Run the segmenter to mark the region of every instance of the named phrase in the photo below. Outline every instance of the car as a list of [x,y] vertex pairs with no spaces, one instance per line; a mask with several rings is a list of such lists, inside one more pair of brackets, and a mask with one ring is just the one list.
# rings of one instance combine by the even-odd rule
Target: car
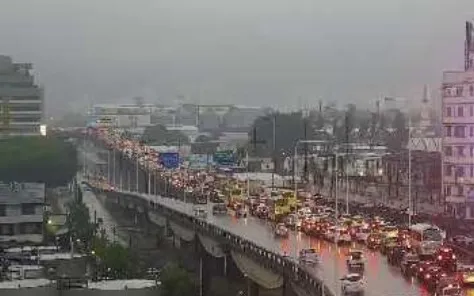
[[457,258],[455,254],[453,249],[448,247],[442,247],[437,250],[436,255],[436,260],[439,265],[448,271],[453,272],[457,271]]
[[424,260],[426,261],[421,261],[417,264],[417,268],[415,274],[415,275],[419,280],[423,280],[425,272],[429,267],[436,265],[434,261]]
[[474,265],[461,265],[457,267],[460,274],[460,278],[463,285],[473,285],[474,283]]
[[365,264],[364,255],[363,251],[359,250],[350,250],[348,254],[348,256],[346,260],[347,266],[349,271],[358,271],[361,273],[363,272]]
[[391,265],[396,265],[401,262],[402,259],[404,255],[407,251],[402,245],[396,245],[388,250],[387,258],[387,262]]
[[416,275],[417,267],[420,262],[420,260],[417,254],[411,253],[405,253],[401,261],[400,266],[401,273],[406,277],[411,277],[415,275]]
[[235,208],[235,216],[238,218],[247,218],[247,209],[246,211],[245,206],[238,204]]
[[319,255],[317,254],[315,250],[310,248],[311,249],[302,249],[299,253],[299,260],[300,264],[314,264],[312,265],[319,263],[320,259]]
[[435,295],[440,296],[458,296],[462,295],[462,290],[460,285],[458,281],[455,277],[444,277],[444,278],[438,281],[435,292]]
[[429,267],[424,271],[424,273],[421,282],[423,282],[427,287],[431,291],[435,289],[440,279],[447,276],[447,273],[443,271],[443,270],[440,266],[434,265]]
[[223,203],[217,203],[212,206],[212,214],[215,215],[223,215],[227,214],[227,208],[225,204]]
[[457,235],[453,237],[452,236],[451,241],[456,244],[465,246],[474,244],[474,238],[473,238],[469,236],[461,235]]
[[348,243],[349,245],[352,241],[352,239],[348,229],[345,227],[337,227],[334,239],[334,242],[337,244]]
[[207,212],[204,208],[196,207],[197,208],[193,208],[194,216],[198,218],[205,219],[207,218]]
[[364,281],[363,276],[357,273],[349,273],[341,279],[341,293],[343,296],[350,295],[357,295],[361,296],[364,295]]
[[382,235],[378,233],[372,233],[368,236],[367,243],[367,247],[370,249],[375,249],[379,248],[382,242]]
[[275,228],[275,236],[280,237],[287,237],[289,236],[289,232],[287,227],[286,227],[284,223],[278,223]]
[[370,228],[367,226],[363,226],[361,227],[360,227],[355,235],[355,239],[359,242],[361,242],[366,243],[369,236],[371,232]]

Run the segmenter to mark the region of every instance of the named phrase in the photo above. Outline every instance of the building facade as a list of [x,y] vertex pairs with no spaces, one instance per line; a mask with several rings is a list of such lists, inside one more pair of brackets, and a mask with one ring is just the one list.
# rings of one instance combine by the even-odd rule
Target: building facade
[[150,105],[108,105],[102,104],[100,105],[95,105],[91,108],[89,116],[89,123],[93,125],[110,126],[121,128],[136,128],[150,126],[151,124],[151,116],[154,106]]
[[13,184],[0,184],[0,245],[4,244],[29,242],[36,243],[41,243],[43,240],[43,216],[45,200],[45,184],[39,183],[17,183]]
[[29,136],[40,135],[44,133],[44,129],[42,125],[44,113],[44,103],[43,90],[35,84],[34,77],[31,73],[32,65],[28,63],[14,63],[10,57],[0,55],[0,136]]

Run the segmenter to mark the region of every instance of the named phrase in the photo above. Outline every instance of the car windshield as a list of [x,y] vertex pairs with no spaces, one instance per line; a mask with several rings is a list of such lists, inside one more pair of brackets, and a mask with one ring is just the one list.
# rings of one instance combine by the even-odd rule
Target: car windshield
[[357,275],[350,275],[346,277],[346,280],[352,282],[356,282],[361,280],[361,276]]
[[314,254],[315,252],[315,250],[313,249],[306,249],[301,251],[303,252],[301,253],[306,254]]
[[358,252],[354,252],[352,253],[351,254],[351,258],[357,260],[362,258],[362,253]]

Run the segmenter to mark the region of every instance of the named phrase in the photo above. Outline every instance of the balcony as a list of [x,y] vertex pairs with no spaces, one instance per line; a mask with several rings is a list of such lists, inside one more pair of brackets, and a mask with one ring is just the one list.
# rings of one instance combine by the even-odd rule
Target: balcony
[[450,106],[447,104],[474,104],[473,97],[469,96],[463,96],[455,97],[445,96],[444,98],[443,96],[442,102],[444,106]]
[[[474,144],[474,138],[466,137],[460,138],[462,137],[444,137],[443,142],[443,146],[449,145],[464,144],[468,145],[469,144]],[[474,125],[474,122],[473,123]]]
[[0,216],[0,224],[8,224],[29,223],[42,223],[43,221],[43,214],[37,214],[33,215],[20,215],[10,216],[12,215],[4,216]]
[[[443,125],[458,124],[470,124],[474,123],[474,116],[470,116],[454,117],[452,116],[448,117],[446,116],[442,118]],[[474,106],[474,103],[473,104]]]
[[13,115],[41,115],[44,113],[40,110],[33,110],[35,111],[29,110],[12,110],[8,112],[10,113],[8,114]]
[[[445,155],[443,160],[445,164],[462,164],[469,165],[474,164],[474,157],[465,154],[464,156],[447,156]],[[473,141],[474,143],[474,138]]]
[[42,90],[41,88],[33,87],[20,88],[10,87],[0,87],[0,97],[12,97],[12,100],[9,101],[11,101],[16,97],[36,97],[40,98],[42,95]]
[[465,203],[466,201],[466,197],[464,196],[446,196],[446,202],[449,203]]

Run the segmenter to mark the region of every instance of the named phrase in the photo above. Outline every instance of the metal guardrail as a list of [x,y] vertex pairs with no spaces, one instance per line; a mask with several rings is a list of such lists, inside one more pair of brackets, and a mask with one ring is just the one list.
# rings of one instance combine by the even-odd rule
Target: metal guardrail
[[[261,246],[256,243],[246,239],[205,221],[181,212],[165,205],[149,201],[146,204],[147,211],[152,210],[159,211],[171,219],[185,227],[190,228],[201,234],[209,236],[221,243],[228,246],[233,250],[239,252],[256,261],[263,267],[283,275],[285,279],[290,280],[298,286],[312,293],[316,291],[316,295],[335,296],[335,293],[318,278],[303,268],[298,263],[287,257],[278,254]],[[141,205],[145,204],[144,200],[138,195],[116,192],[114,193],[124,194],[130,197],[139,198]],[[87,183],[94,190],[100,192],[102,189]]]
[[[178,211],[174,209],[158,203],[153,204],[152,201],[146,203],[147,210],[154,209],[161,209],[170,218],[188,227],[193,229],[198,232],[212,237],[217,240],[226,244],[234,250],[242,253],[254,260],[264,267],[282,274],[285,278],[290,280],[300,287],[312,293],[316,291],[316,295],[331,296],[335,296],[328,286],[324,285],[323,281],[303,268],[296,262],[287,257],[278,254],[242,237],[225,230],[215,225],[210,224],[205,221]],[[88,184],[90,187],[100,191],[101,189]],[[141,199],[142,205],[144,201],[140,196],[132,195]],[[104,143],[96,143],[100,145]]]

